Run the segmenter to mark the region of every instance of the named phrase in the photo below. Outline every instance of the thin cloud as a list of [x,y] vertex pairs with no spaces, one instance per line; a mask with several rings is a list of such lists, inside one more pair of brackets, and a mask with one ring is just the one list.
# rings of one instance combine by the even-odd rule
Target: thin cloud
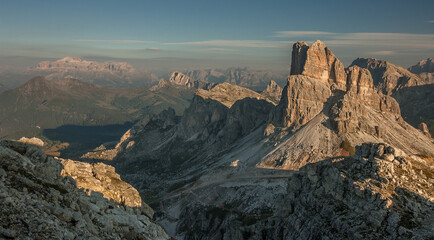
[[398,53],[395,51],[374,51],[372,52],[368,52],[368,54],[373,55],[383,56],[394,55]]
[[434,23],[434,20],[429,20],[428,23]]
[[148,48],[146,48],[146,50],[151,51],[159,51],[162,49],[158,48],[150,47]]
[[216,52],[224,52],[229,53],[234,52],[238,52],[242,51],[238,49],[220,48],[204,48],[199,50],[202,50],[200,51]]
[[79,42],[101,42],[106,43],[123,44],[128,44],[151,43],[155,43],[154,41],[150,41],[132,40],[104,40],[86,39],[77,39],[79,40],[74,40],[72,41]]
[[284,38],[288,38],[294,41],[299,40],[304,37],[310,39],[320,39],[328,45],[331,46],[343,46],[386,47],[406,48],[409,50],[419,50],[423,49],[428,50],[434,50],[434,34],[423,34],[401,33],[339,33],[307,31],[280,31],[275,33],[274,37]]
[[279,41],[270,41],[250,40],[211,40],[207,41],[202,41],[188,42],[168,43],[164,43],[167,45],[190,46],[216,47],[224,47],[228,48],[228,47],[251,48],[276,48],[284,46],[286,43]]
[[274,33],[273,37],[298,37],[317,36],[322,36],[335,34],[331,32],[315,31],[278,31]]

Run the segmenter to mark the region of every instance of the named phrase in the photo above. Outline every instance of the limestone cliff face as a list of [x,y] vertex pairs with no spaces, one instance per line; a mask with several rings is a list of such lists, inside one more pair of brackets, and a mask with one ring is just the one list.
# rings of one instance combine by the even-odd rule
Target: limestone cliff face
[[397,120],[402,121],[399,105],[392,97],[377,93],[374,88],[373,81],[369,71],[352,65],[347,71],[347,92],[332,106],[331,111],[332,122],[339,134],[350,132],[364,131],[374,136],[381,137],[382,133],[379,126],[373,126],[371,122],[364,117],[370,114],[367,109],[368,108],[378,112],[393,114]]
[[329,85],[326,83],[313,78],[301,75],[293,75],[288,78],[287,86],[283,90],[281,99],[278,105],[274,110],[272,115],[270,116],[270,120],[274,125],[284,127],[289,127],[296,129],[309,121],[323,110],[324,104],[331,95],[331,91]]
[[338,88],[345,88],[346,76],[344,66],[326,46],[321,41],[317,40],[310,47],[304,42],[298,42],[293,45],[291,70],[290,75],[302,75],[318,79],[324,82],[335,83]]
[[309,121],[323,110],[324,104],[332,94],[332,90],[337,89],[345,91],[347,87],[347,75],[343,65],[325,45],[320,41],[315,41],[310,47],[304,42],[296,42],[293,46],[291,70],[291,74],[288,78],[287,84],[283,90],[281,100],[271,116],[270,117],[271,122],[277,126],[289,127],[295,130]]
[[[292,73],[300,73],[288,76],[288,82],[283,91],[280,103],[272,112],[269,119],[271,124],[267,127],[265,136],[280,138],[288,130],[294,134],[286,140],[258,164],[258,166],[288,169],[296,169],[310,162],[329,156],[340,154],[339,146],[343,139],[350,139],[352,144],[359,144],[363,141],[381,141],[403,149],[409,153],[422,152],[433,154],[434,150],[431,141],[406,123],[401,117],[400,108],[396,100],[389,96],[377,91],[370,70],[353,65],[345,71],[345,83],[338,86],[335,81],[326,81],[326,74],[317,74],[326,72],[326,63],[322,60],[327,52],[318,42],[314,43],[314,48],[310,47],[303,43],[297,42],[294,46],[295,52],[293,56]],[[308,67],[308,58],[313,58],[320,67]],[[398,137],[404,135],[409,137]]]
[[426,81],[420,78],[420,77],[401,67],[393,64],[389,62],[371,58],[358,58],[350,65],[352,66],[356,65],[362,68],[368,69],[371,73],[374,82],[374,86],[381,92],[385,94],[390,95],[402,88],[421,85],[426,84]]
[[326,46],[321,41],[316,41],[309,47],[305,42],[298,42],[294,44],[293,50],[291,70],[291,75],[288,79],[287,85],[284,89],[282,98],[279,104],[271,116],[271,120],[276,126],[289,127],[295,130],[302,126],[311,120],[321,112],[329,113],[329,108],[334,105],[331,109],[338,132],[345,132],[347,127],[348,122],[363,116],[363,106],[368,106],[380,112],[390,112],[397,115],[398,119],[400,115],[399,106],[394,99],[378,93],[374,87],[374,82],[368,69],[361,68],[357,66],[353,66],[345,71],[342,64]]

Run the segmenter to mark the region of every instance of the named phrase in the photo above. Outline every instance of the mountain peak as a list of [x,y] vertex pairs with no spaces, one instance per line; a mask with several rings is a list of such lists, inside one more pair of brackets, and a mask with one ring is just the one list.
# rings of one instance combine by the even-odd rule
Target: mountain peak
[[353,61],[350,67],[356,65],[362,68],[365,68],[369,70],[372,76],[374,85],[380,91],[385,94],[390,95],[396,91],[405,87],[416,86],[423,84],[426,82],[418,76],[412,73],[404,68],[383,60],[379,60],[374,58],[358,58]]
[[194,86],[194,80],[189,77],[181,72],[182,71],[176,71],[172,72],[169,78],[169,82],[174,84],[177,85],[185,86],[189,88],[195,87]]
[[307,43],[302,41],[296,42],[293,46],[291,68],[290,75],[302,75],[318,79],[324,82],[333,83],[339,88],[345,89],[346,76],[343,64],[339,61],[328,47],[321,41],[317,40],[309,47]]
[[408,68],[408,69],[410,72],[418,74],[423,73],[433,73],[434,71],[434,57],[430,57],[432,58],[429,58],[422,60],[415,65]]

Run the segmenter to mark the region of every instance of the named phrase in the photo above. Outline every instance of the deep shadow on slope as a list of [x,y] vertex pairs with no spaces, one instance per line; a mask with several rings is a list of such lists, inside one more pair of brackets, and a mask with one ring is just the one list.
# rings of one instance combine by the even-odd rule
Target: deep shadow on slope
[[[422,195],[432,197],[432,191],[426,187],[419,187],[425,180],[422,174],[404,159],[397,157],[392,161],[374,158],[373,153],[369,152],[370,157],[340,158],[330,159],[307,165],[294,175],[288,178],[288,186],[287,193],[280,195],[275,195],[275,199],[282,199],[283,204],[278,207],[274,204],[271,208],[266,208],[255,214],[247,214],[238,205],[229,205],[223,202],[223,206],[198,204],[199,199],[184,197],[193,201],[182,211],[180,221],[177,226],[177,232],[185,234],[185,239],[369,239],[409,239],[413,237],[417,239],[432,239],[434,235],[432,228],[434,203]],[[212,188],[205,190],[210,199],[216,197],[215,202],[225,199]],[[237,188],[241,202],[247,198],[243,193],[243,188]],[[410,181],[404,179],[416,178]],[[253,200],[258,197],[252,196]]]
[[[78,187],[78,182],[71,177],[63,174],[64,166],[62,160],[46,156],[39,147],[13,141],[0,141],[0,200],[0,239],[170,239],[165,230],[152,221],[152,211],[148,211],[146,206],[140,206],[131,207],[123,201],[118,202],[103,195],[108,189],[101,186],[94,186],[99,190],[91,191]],[[121,184],[122,180],[114,175],[110,175],[106,172],[101,180],[105,181],[109,180],[111,184],[110,189],[114,189]],[[91,181],[98,184],[98,180],[94,174]],[[117,196],[125,194],[122,192]],[[79,179],[83,181],[87,179]]]
[[405,120],[416,128],[420,122],[425,122],[429,127],[431,135],[434,135],[434,84],[429,84],[427,85],[408,87],[401,89],[393,94],[392,95],[397,101],[400,106],[402,115]]
[[118,141],[125,132],[133,126],[134,122],[126,122],[123,124],[114,124],[98,126],[65,125],[52,129],[44,129],[42,135],[53,141],[67,142],[70,144],[68,148],[61,150],[61,157],[68,158],[79,159],[80,156],[104,143]]

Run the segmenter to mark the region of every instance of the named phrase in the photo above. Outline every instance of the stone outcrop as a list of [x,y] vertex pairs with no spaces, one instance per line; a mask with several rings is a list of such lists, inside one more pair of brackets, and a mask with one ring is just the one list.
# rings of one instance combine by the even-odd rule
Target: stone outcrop
[[[430,140],[404,122],[400,114],[400,108],[397,102],[391,97],[377,92],[369,70],[355,66],[350,66],[346,71],[345,76],[347,76],[344,89],[338,88],[334,82],[324,81],[324,79],[308,77],[302,74],[289,76],[287,85],[284,89],[280,103],[272,112],[269,119],[271,125],[267,125],[264,134],[271,140],[277,142],[272,151],[262,158],[258,166],[270,168],[297,169],[307,164],[327,157],[339,155],[343,151],[340,146],[345,139],[349,139],[350,144],[359,144],[365,141],[375,141],[384,142],[403,149],[408,153],[414,154],[418,153],[434,154],[434,149]],[[293,45],[296,50],[292,73],[297,73],[298,63],[303,64],[304,60],[296,56],[304,56],[308,58],[307,49],[305,55],[299,53],[307,46],[299,42]],[[288,131],[293,134],[284,139]],[[310,56],[320,60],[321,57]]]
[[40,139],[35,137],[29,138],[23,137],[19,139],[18,142],[21,142],[29,144],[38,146],[43,147],[45,143]]
[[[327,47],[319,41],[315,41],[310,47],[305,42],[298,42],[294,44],[293,49],[291,72],[292,76],[289,76],[287,86],[284,88],[281,101],[274,111],[270,118],[273,124],[280,127],[290,128],[296,130],[311,120],[321,112],[328,114],[331,110],[332,123],[339,133],[351,131],[358,131],[363,124],[363,120],[356,120],[366,114],[365,107],[372,108],[379,112],[389,112],[395,114],[399,118],[400,113],[399,106],[393,98],[377,93],[374,84],[371,74],[368,70],[357,66],[353,66],[344,71],[341,63]],[[374,130],[369,132],[376,134]]]
[[369,112],[368,107],[378,112],[386,112],[395,115],[395,119],[400,119],[400,109],[398,104],[392,97],[381,94],[378,94],[374,88],[373,81],[369,71],[366,69],[360,68],[357,66],[352,66],[347,71],[347,92],[335,103],[331,109],[332,122],[338,133],[339,134],[350,132],[357,132],[363,130],[378,137],[383,136],[378,126],[370,126],[372,123],[364,118]]
[[324,104],[331,95],[332,93],[328,84],[313,78],[301,75],[293,75],[288,77],[288,81],[282,92],[282,97],[277,107],[273,110],[273,114],[270,116],[270,120],[275,126],[284,127],[290,127],[294,129],[297,129],[309,121],[323,110]]
[[[91,191],[99,192],[103,194],[105,198],[112,199],[117,203],[125,206],[142,208],[142,203],[145,210],[150,208],[146,204],[142,202],[141,198],[137,190],[135,189],[129,184],[121,180],[120,176],[115,171],[114,167],[101,163],[97,163],[93,164],[65,159],[61,160],[63,167],[61,174],[62,178],[68,176],[75,180],[78,188],[82,188]],[[148,215],[152,218],[152,213]]]
[[261,92],[261,94],[269,99],[274,103],[277,105],[279,102],[281,98],[282,92],[283,89],[274,81],[272,80],[271,79],[269,84],[268,84],[266,89]]
[[391,96],[396,99],[400,106],[402,115],[405,120],[410,123],[413,127],[417,128],[421,121],[425,121],[430,126],[432,125],[433,119],[431,112],[433,111],[434,107],[432,103],[434,96],[431,91],[434,87],[434,79],[431,72],[421,72],[424,71],[429,71],[430,59],[424,60],[409,69],[413,69],[415,72],[413,73],[401,67],[395,65],[389,62],[370,58],[366,59],[362,58],[357,58],[352,64],[352,66],[358,65],[357,66],[368,69],[371,73],[375,87],[378,91]]
[[[64,167],[59,159],[48,157],[36,146],[19,142],[3,141],[0,144],[0,238],[13,239],[127,239],[170,239],[164,229],[153,221],[142,208],[134,208],[117,204],[112,200],[105,199],[101,193],[94,191],[85,192],[77,187],[82,179],[77,178],[78,182],[68,176],[62,177],[61,172]],[[107,175],[112,169],[98,167],[95,174],[101,179],[115,179],[111,173]],[[69,169],[71,162],[67,162]]]
[[374,81],[374,86],[381,92],[385,94],[390,95],[402,88],[422,85],[427,83],[418,76],[403,68],[386,61],[379,60],[371,58],[358,58],[354,60],[350,66],[356,65],[362,68],[368,69],[371,73],[372,77]]
[[310,47],[304,42],[298,42],[293,45],[291,68],[290,75],[302,75],[321,80],[322,81],[330,83],[335,83],[338,88],[345,88],[346,76],[344,66],[326,46],[321,41],[317,40]]
[[289,127],[295,130],[309,121],[323,110],[324,104],[332,95],[332,90],[337,89],[345,91],[347,87],[347,75],[342,64],[326,46],[320,41],[315,41],[310,47],[304,42],[298,42],[293,45],[292,59],[291,64],[291,74],[288,78],[287,84],[283,90],[281,100],[271,116],[270,120],[274,125],[282,127]]

